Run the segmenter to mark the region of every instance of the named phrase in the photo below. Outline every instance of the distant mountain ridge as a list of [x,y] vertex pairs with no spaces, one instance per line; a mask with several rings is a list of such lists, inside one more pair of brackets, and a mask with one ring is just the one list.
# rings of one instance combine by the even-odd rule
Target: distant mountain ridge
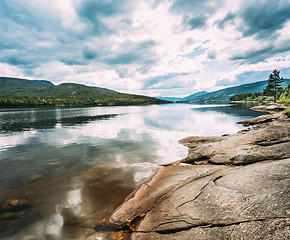
[[200,91],[202,92],[197,92],[181,99],[181,101],[189,101],[190,100],[198,97],[208,93],[207,91]]
[[31,80],[16,78],[4,77],[0,77],[0,94],[3,95],[24,95],[55,94],[55,92],[61,91],[66,89],[70,91],[71,90],[78,90],[85,89],[98,90],[112,92],[116,92],[116,91],[104,88],[88,86],[82,84],[72,83],[63,83],[58,85],[54,85],[52,82],[45,80]]
[[178,97],[155,97],[162,100],[173,101],[171,102],[185,101],[190,100],[192,98],[202,95],[209,92],[206,91],[200,91],[202,92],[198,92],[184,98]]
[[173,97],[155,97],[162,100],[164,100],[174,102],[181,101],[182,99],[183,98]]
[[46,80],[33,80],[33,81],[42,83],[50,85],[55,85],[51,82]]
[[[180,101],[183,101],[181,102],[196,103],[209,103],[224,102],[228,102],[230,97],[233,95],[243,93],[249,93],[262,92],[264,88],[265,88],[267,84],[267,80],[263,81],[260,81],[252,83],[239,85],[239,86],[230,87],[223,89],[217,91],[204,93],[205,92],[199,92],[186,97]],[[290,83],[290,79],[285,79],[281,86],[285,87]]]
[[167,101],[140,95],[127,94],[104,88],[88,86],[82,84],[70,83],[63,83],[55,86],[52,82],[45,80],[31,80],[16,78],[0,77],[0,106],[36,106],[40,105],[47,106],[83,106],[106,105],[129,105],[156,104],[167,103]]

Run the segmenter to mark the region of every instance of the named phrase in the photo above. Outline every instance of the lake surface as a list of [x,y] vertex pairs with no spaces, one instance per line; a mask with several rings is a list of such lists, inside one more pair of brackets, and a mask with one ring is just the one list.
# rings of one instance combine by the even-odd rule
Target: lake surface
[[[243,106],[235,105],[207,105],[169,104],[165,105],[106,107],[84,108],[13,109],[0,109],[0,203],[2,207],[0,211],[0,239],[83,239],[87,235],[93,234],[94,239],[123,239],[118,237],[123,229],[116,229],[110,225],[108,218],[112,211],[124,201],[125,197],[145,180],[152,176],[159,165],[182,159],[187,156],[187,149],[177,142],[182,138],[195,135],[212,136],[235,133],[245,128],[235,122],[262,115],[261,113],[249,110]],[[18,200],[19,206],[13,207],[11,201]],[[125,239],[126,231],[122,235]]]

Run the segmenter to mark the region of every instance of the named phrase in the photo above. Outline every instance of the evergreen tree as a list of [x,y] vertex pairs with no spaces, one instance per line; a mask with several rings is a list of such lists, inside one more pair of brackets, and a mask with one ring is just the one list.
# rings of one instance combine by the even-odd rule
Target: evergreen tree
[[277,93],[283,89],[281,86],[282,81],[283,83],[283,78],[280,78],[279,73],[280,75],[280,71],[278,69],[274,69],[272,73],[269,76],[267,85],[265,89],[264,90],[264,94],[269,95],[274,97],[274,102],[276,102],[277,97]]
[[285,88],[283,94],[280,96],[286,98],[290,98],[290,82]]

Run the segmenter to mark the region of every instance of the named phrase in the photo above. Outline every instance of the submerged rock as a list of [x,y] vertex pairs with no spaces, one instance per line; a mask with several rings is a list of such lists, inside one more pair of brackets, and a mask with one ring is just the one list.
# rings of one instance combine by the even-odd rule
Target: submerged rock
[[279,112],[287,109],[288,108],[284,105],[277,103],[270,103],[268,104],[255,106],[251,108],[252,110],[265,112],[272,113]]
[[27,201],[18,199],[8,199],[10,200],[6,200],[1,206],[0,209],[0,213],[3,212],[17,212],[25,210],[30,208],[31,206]]
[[34,217],[32,212],[31,211],[31,204],[25,200],[19,199],[10,199],[0,204],[0,237],[1,239],[5,239],[12,234],[15,234],[21,230],[18,230],[27,226],[29,222],[29,219]]
[[[130,226],[133,232],[132,239],[144,240],[151,239],[194,239],[198,240],[219,239],[290,239],[290,120],[277,115],[270,121],[260,121],[252,120],[254,128],[228,136],[216,137],[190,137],[179,141],[190,149],[188,157],[169,166],[160,168],[156,175],[147,183],[142,185],[111,217],[111,221],[118,224]],[[195,165],[199,162],[203,165]]]

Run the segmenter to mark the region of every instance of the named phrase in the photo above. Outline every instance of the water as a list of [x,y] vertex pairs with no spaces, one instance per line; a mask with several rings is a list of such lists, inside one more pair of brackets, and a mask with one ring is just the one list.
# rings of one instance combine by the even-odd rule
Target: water
[[[234,133],[244,128],[236,121],[245,120],[262,114],[237,105],[205,105],[173,104],[169,105],[134,106],[124,107],[66,108],[38,109],[0,109],[0,203],[2,207],[0,214],[0,239],[83,239],[85,235],[94,234],[95,239],[112,239],[122,231],[111,226],[108,221],[108,217],[116,207],[120,205],[127,195],[155,172],[159,165],[182,159],[187,156],[187,149],[177,142],[182,138],[195,135],[212,136]],[[5,210],[3,206],[15,198],[27,204],[22,206]]]

